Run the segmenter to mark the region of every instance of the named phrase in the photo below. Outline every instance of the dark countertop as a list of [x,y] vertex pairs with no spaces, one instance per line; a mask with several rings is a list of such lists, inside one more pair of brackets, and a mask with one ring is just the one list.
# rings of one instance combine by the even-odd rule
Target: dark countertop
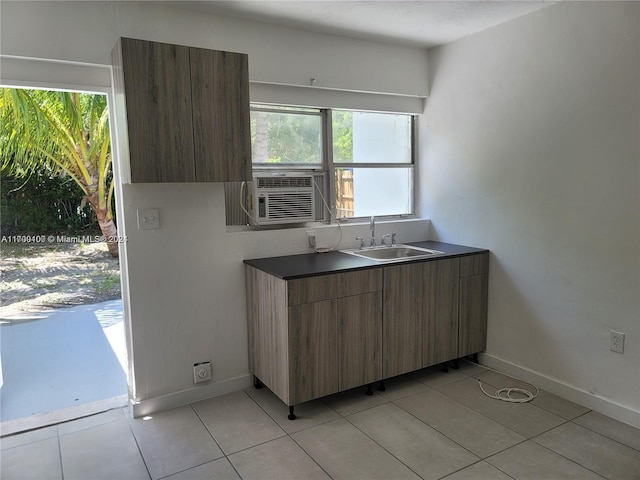
[[406,243],[406,244],[441,251],[445,253],[418,259],[411,259],[401,262],[378,262],[347,254],[337,251],[325,253],[314,253],[253,259],[244,260],[244,263],[281,279],[288,280],[332,273],[338,273],[350,270],[358,270],[383,266],[422,262],[470,255],[485,252],[489,250],[432,241]]

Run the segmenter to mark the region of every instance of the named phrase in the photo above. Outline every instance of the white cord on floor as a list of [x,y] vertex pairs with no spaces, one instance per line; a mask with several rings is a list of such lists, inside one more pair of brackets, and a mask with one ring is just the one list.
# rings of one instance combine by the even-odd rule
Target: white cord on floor
[[[490,394],[485,391],[480,380],[477,381],[481,390],[485,395],[493,399],[514,403],[524,403],[529,402],[538,396],[539,390],[537,386],[528,382],[523,382],[535,387],[535,394],[525,389],[512,387],[508,388],[503,388],[496,390],[494,394]],[[488,367],[482,366],[484,368],[517,380],[523,381],[512,376]],[[512,396],[512,393],[517,393],[525,396]]]

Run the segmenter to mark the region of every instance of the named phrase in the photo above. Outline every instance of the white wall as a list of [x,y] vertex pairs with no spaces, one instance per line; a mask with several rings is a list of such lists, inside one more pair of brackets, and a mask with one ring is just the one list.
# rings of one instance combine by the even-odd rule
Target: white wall
[[[306,245],[306,229],[292,229],[257,232],[238,231],[234,233],[225,230],[224,193],[222,184],[198,184],[124,185],[125,219],[128,238],[129,278],[131,293],[132,334],[135,358],[136,398],[146,404],[137,412],[142,413],[178,403],[234,390],[247,385],[248,361],[243,259],[310,252]],[[417,241],[428,238],[428,222],[423,220],[378,224],[376,230],[378,240],[385,233],[398,232],[398,242]],[[208,360],[214,363],[213,386],[193,389],[191,364]],[[159,230],[137,230],[135,209],[159,208],[161,226]],[[368,232],[368,224],[344,226],[343,248],[357,247],[356,236],[367,238]],[[338,240],[339,234],[336,226],[317,229],[318,246],[330,246]]]
[[316,78],[318,87],[425,97],[427,92],[427,60],[422,49],[399,46],[303,31],[226,17],[220,17],[163,6],[151,5],[147,2],[38,1],[28,2],[3,0],[0,4],[0,52],[4,54],[111,65],[111,50],[120,36],[127,36],[142,39],[246,53],[250,56],[250,81],[289,85],[310,86],[310,78]]
[[[237,389],[249,385],[243,259],[307,252],[305,228],[258,232],[227,232],[225,224],[223,184],[118,185],[120,230],[129,237],[122,256],[131,296],[123,298],[130,325],[131,352],[134,357],[134,395],[136,415]],[[310,77],[316,77],[320,85],[345,90],[361,90],[392,94],[425,95],[427,88],[426,56],[423,50],[316,34],[159,7],[123,2],[0,2],[0,48],[1,54],[110,65],[110,53],[119,35],[249,53],[251,80],[304,86]],[[377,235],[396,231],[400,242],[428,239],[428,222],[423,220],[378,225]],[[161,229],[138,231],[135,211],[140,208],[159,208]],[[213,381],[208,385],[193,387],[192,363],[213,361]],[[356,246],[355,236],[368,234],[367,225],[345,227],[343,247]],[[330,245],[338,238],[335,226],[318,232],[318,245]],[[20,75],[22,63],[10,60],[12,77]],[[22,71],[32,79],[36,62],[28,62]],[[56,83],[63,77],[60,69],[54,69]],[[41,69],[45,77],[51,69]]]
[[[636,3],[564,2],[451,44],[430,50],[431,93],[420,125],[422,214],[432,220],[432,238],[491,249],[488,350],[484,360],[541,382],[545,387],[640,426],[640,5]],[[623,356],[609,351],[609,329],[626,332],[625,352]]]

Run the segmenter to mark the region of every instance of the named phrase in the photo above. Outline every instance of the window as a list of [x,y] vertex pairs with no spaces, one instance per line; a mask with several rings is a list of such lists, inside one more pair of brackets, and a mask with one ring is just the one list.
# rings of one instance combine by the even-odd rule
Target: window
[[[280,171],[314,174],[315,183],[338,219],[378,216],[408,215],[413,213],[414,156],[413,147],[413,119],[412,115],[325,109],[273,106],[252,104],[251,109],[251,141],[254,175],[272,175]],[[225,189],[227,204],[227,225],[245,225],[248,219],[240,208],[236,208],[244,194],[238,185],[227,185]],[[315,219],[327,218],[321,199],[315,199]]]
[[290,167],[301,166],[321,168],[323,164],[322,111],[318,109],[300,109],[281,107],[259,107],[253,106],[251,110],[251,143],[254,168],[267,167]]
[[333,110],[331,114],[332,121],[333,155],[333,167],[335,174],[336,214],[338,218],[386,215],[400,215],[413,213],[413,182],[412,117],[408,115],[356,112]]

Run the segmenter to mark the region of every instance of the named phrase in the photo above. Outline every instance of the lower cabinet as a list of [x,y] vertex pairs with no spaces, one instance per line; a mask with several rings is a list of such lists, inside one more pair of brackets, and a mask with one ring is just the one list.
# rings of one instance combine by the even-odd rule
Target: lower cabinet
[[310,399],[328,395],[338,391],[338,352],[336,348],[338,337],[334,300],[316,302],[288,307],[288,341],[289,363],[289,387],[292,404],[299,403]]
[[383,377],[388,378],[422,368],[424,281],[424,274],[425,268],[423,263],[383,267],[384,272],[383,337]]
[[248,324],[251,372],[288,405],[293,405],[382,379],[382,271],[378,269],[327,275],[288,281],[282,280],[247,265]]
[[460,301],[458,347],[458,358],[486,350],[487,330],[488,284],[489,253],[461,258],[460,276]]
[[421,263],[384,267],[383,348],[383,375],[387,378],[458,358],[458,322],[459,260],[455,258]]
[[336,305],[336,315],[338,323],[339,381],[339,391],[345,390],[374,382],[383,379],[382,360],[382,341],[383,337],[382,324],[382,291],[340,298],[334,301]]
[[422,368],[438,364],[461,357],[458,351],[459,309],[459,260],[456,258],[425,263],[424,286],[424,294]]
[[486,345],[486,333],[489,253],[469,256],[390,266],[290,280],[283,280],[248,265],[246,271],[250,371],[285,403],[290,406],[314,399],[483,351]]

